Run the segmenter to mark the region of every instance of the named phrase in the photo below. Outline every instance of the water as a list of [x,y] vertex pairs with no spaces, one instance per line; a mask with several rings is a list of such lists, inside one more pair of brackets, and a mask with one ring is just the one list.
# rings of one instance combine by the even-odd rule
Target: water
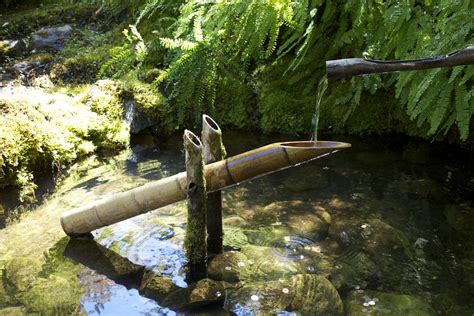
[[313,116],[313,121],[312,123],[314,128],[311,140],[315,141],[315,147],[318,140],[318,129],[320,113],[320,106],[322,98],[328,86],[328,82],[327,75],[324,75],[319,81],[316,95],[315,108],[315,112]]
[[[209,275],[220,275],[230,282],[212,293],[221,302],[199,311],[224,315],[230,311],[239,315],[250,315],[264,312],[283,315],[298,312],[302,314],[328,314],[327,306],[341,308],[341,299],[350,313],[375,313],[385,310],[400,315],[426,315],[434,312],[445,315],[471,315],[474,311],[474,272],[473,207],[474,180],[471,155],[450,147],[392,139],[374,138],[363,140],[332,136],[334,140],[350,142],[354,147],[316,161],[247,182],[223,192],[225,245],[229,258],[214,266]],[[187,286],[186,263],[182,247],[186,216],[185,203],[178,203],[96,231],[94,240],[70,241],[62,232],[58,221],[61,212],[99,198],[184,170],[184,156],[181,150],[181,136],[177,135],[157,148],[143,144],[118,156],[105,159],[91,159],[72,169],[59,187],[23,217],[0,231],[0,314],[17,312],[69,314],[82,312],[89,315],[148,314],[171,315],[189,311],[188,307],[178,306],[175,301],[185,301],[186,295],[176,290]],[[289,140],[279,136],[256,136],[251,134],[227,132],[224,137],[229,154],[233,155],[268,143]],[[141,288],[147,270],[162,277],[176,289],[160,298]],[[4,206],[8,213],[12,205],[9,200]]]

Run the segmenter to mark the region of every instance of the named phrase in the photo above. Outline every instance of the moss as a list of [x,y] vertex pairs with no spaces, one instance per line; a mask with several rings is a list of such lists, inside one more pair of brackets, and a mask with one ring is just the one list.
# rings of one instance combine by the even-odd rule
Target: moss
[[128,142],[128,130],[125,124],[120,120],[111,118],[105,110],[100,113],[93,112],[84,105],[79,103],[77,99],[59,93],[49,94],[39,89],[18,88],[13,90],[14,94],[10,94],[4,99],[0,99],[0,141],[0,167],[2,171],[0,175],[0,188],[9,185],[17,185],[25,188],[25,199],[34,189],[33,172],[39,169],[49,170],[66,165],[97,150],[110,149],[117,150],[123,148]]

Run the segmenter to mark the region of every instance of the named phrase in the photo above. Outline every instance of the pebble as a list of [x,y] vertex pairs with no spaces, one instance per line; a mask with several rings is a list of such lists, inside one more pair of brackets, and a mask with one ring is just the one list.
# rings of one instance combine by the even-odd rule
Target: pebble
[[289,289],[287,288],[283,288],[282,291],[283,293],[288,294],[289,293]]
[[227,266],[226,265],[225,270],[230,271],[231,269],[231,267],[230,266]]
[[251,300],[256,301],[260,300],[258,299],[260,298],[256,295],[252,295],[251,298]]

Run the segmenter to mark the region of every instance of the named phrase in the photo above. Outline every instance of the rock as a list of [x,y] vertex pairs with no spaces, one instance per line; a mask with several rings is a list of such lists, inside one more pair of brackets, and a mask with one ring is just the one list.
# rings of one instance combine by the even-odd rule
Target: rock
[[43,49],[49,49],[60,50],[64,48],[64,43],[69,39],[72,34],[73,28],[68,25],[64,25],[59,27],[46,28],[42,28],[31,35],[30,48],[38,50]]
[[141,111],[137,104],[135,100],[127,100],[124,104],[125,122],[130,126],[130,132],[135,134],[145,129],[155,125],[159,123],[154,120],[148,115]]
[[239,281],[239,274],[242,269],[247,263],[247,257],[243,253],[235,251],[231,251],[216,255],[208,264],[208,276],[212,279],[221,281],[221,280],[229,282],[235,282]]
[[178,288],[171,280],[164,277],[158,275],[151,271],[147,271],[144,275],[140,286],[139,293],[144,296],[160,301],[162,300],[170,293],[177,290]]
[[188,310],[205,306],[220,302],[225,299],[225,290],[223,285],[219,282],[208,279],[203,279],[187,288],[180,288],[172,292],[162,301],[160,305],[179,310],[184,309]]
[[0,56],[4,55],[14,57],[23,55],[26,53],[27,47],[25,40],[21,39],[19,40],[4,40],[0,41]]
[[337,289],[345,289],[345,290],[356,287],[364,287],[367,285],[367,281],[376,274],[377,268],[373,261],[363,252],[353,252],[344,257],[342,257],[340,261],[338,260],[337,268],[330,278],[331,281]]
[[62,315],[68,315],[72,314],[80,308],[80,299],[82,295],[82,291],[79,282],[74,282],[58,273],[51,275],[47,278],[39,278],[28,291],[19,296],[19,300],[26,308],[28,312],[32,314],[46,315],[54,311],[55,314]]
[[344,302],[346,313],[349,316],[365,315],[369,314],[380,315],[404,315],[408,316],[437,315],[432,307],[421,299],[410,295],[402,295],[382,292],[357,290],[350,293]]
[[3,276],[7,283],[6,286],[10,285],[14,287],[14,292],[23,292],[29,289],[37,278],[37,274],[41,271],[41,263],[39,260],[27,257],[17,257],[7,262],[4,269]]
[[293,201],[274,202],[264,208],[264,213],[273,214],[286,214],[287,218],[286,222],[293,234],[308,237],[317,240],[321,240],[327,237],[331,220],[330,214],[322,207],[315,203],[305,202],[298,200],[291,200]]
[[343,305],[338,293],[329,281],[322,276],[306,274],[308,275],[297,275],[273,281],[253,282],[246,284],[238,290],[229,294],[226,304],[232,310],[231,306],[239,306],[239,311],[243,314],[276,314],[286,311],[292,311],[304,315],[343,315]]
[[460,205],[456,204],[446,205],[444,212],[445,216],[449,225],[453,228],[463,237],[474,241],[474,209],[470,204],[465,203]]
[[277,279],[285,275],[301,273],[318,274],[324,276],[330,276],[334,271],[336,266],[334,260],[322,252],[319,246],[309,244],[300,248],[296,248],[298,255],[295,257],[285,257],[285,252],[278,248],[264,247],[260,246],[248,245],[244,246],[241,251],[246,255],[248,259],[242,267],[238,278],[250,281],[256,279]]

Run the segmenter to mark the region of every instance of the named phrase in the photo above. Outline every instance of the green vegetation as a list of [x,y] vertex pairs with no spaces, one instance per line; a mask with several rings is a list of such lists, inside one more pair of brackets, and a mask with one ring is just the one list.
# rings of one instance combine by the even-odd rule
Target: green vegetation
[[[259,127],[265,131],[296,132],[309,133],[317,83],[324,71],[324,60],[348,57],[360,57],[382,59],[409,59],[442,55],[470,44],[474,28],[471,18],[474,6],[470,1],[415,2],[411,1],[333,1],[307,0],[298,2],[286,0],[272,1],[240,0],[208,2],[187,1],[179,7],[179,18],[164,33],[162,29],[155,32],[155,37],[140,37],[138,31],[147,33],[158,17],[138,20],[137,27],[127,34],[128,50],[117,51],[110,64],[125,65],[117,74],[132,68],[144,72],[151,66],[160,66],[165,68],[154,81],[156,85],[165,88],[173,105],[176,125],[197,124],[200,112],[212,113],[220,122],[246,128]],[[457,126],[457,138],[467,140],[474,105],[472,96],[473,66],[459,67],[358,78],[330,83],[328,97],[323,101],[322,109],[335,119],[325,123],[322,127],[336,126],[338,131],[345,130],[344,123],[365,104],[370,95],[377,95],[376,99],[385,100],[396,98],[396,106],[406,112],[392,125],[394,129],[374,130],[378,133],[402,132],[430,138],[440,138]],[[142,17],[163,6],[165,1],[150,1],[142,12]],[[373,123],[349,127],[349,131],[373,132]],[[150,57],[150,53],[164,48],[169,50],[164,59]],[[376,104],[384,110],[393,102]],[[377,119],[369,113],[364,113],[369,121]],[[393,108],[389,112],[401,112]]]

